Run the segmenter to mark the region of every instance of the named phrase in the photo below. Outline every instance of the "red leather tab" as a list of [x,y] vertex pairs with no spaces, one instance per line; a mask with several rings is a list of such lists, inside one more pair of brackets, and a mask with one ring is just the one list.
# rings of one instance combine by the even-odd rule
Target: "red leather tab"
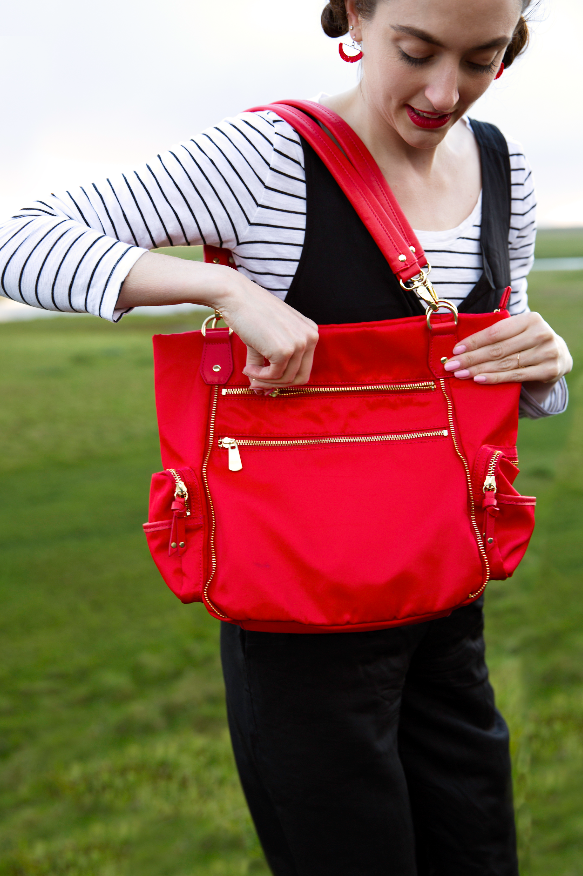
[[206,263],[220,264],[238,270],[232,253],[230,250],[216,247],[209,245],[205,245],[203,248],[205,264]]
[[510,286],[507,286],[501,298],[499,306],[499,310],[507,310],[512,290]]
[[483,503],[482,504],[484,509],[488,511],[491,514],[497,514],[499,511],[499,507],[497,503],[497,496],[495,490],[485,490],[484,493]]
[[170,557],[176,550],[181,557],[186,547],[186,527],[185,523],[184,512],[177,511],[173,515],[169,543],[169,555]]
[[202,378],[207,385],[222,385],[228,382],[233,372],[233,359],[229,328],[221,328],[215,329],[207,328],[205,337],[200,369]]
[[456,344],[458,339],[457,326],[451,314],[436,314],[431,317],[431,324],[432,328],[430,332],[431,337],[429,347],[429,366],[437,379],[451,377],[451,373],[444,370],[444,363],[440,360],[451,358],[453,349]]

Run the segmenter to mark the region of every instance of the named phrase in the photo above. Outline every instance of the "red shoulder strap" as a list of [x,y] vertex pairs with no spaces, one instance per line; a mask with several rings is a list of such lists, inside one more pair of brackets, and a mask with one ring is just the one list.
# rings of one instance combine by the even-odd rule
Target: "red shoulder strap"
[[[324,162],[351,202],[389,263],[396,276],[404,282],[420,275],[420,269],[428,264],[419,242],[369,151],[351,128],[335,113],[319,104],[309,101],[293,101],[289,100],[253,108],[249,111],[273,110],[307,140]],[[341,149],[332,140],[310,116],[318,117],[335,138]]]
[[[354,167],[377,196],[405,240],[415,247],[416,256],[423,253],[422,248],[385,178],[367,147],[349,125],[337,114],[323,105],[310,101],[299,101],[281,100],[278,104],[294,106],[319,119],[333,134],[340,147],[345,153]],[[425,266],[426,262],[421,260],[420,265]]]

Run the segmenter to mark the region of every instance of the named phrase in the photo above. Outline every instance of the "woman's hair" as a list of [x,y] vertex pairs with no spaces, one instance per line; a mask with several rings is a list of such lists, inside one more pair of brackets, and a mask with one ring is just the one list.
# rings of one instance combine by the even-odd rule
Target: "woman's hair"
[[[349,30],[348,20],[345,5],[345,0],[330,0],[325,7],[321,16],[321,22],[323,30],[328,36],[335,38],[345,35]],[[503,58],[505,68],[509,67],[518,55],[526,49],[529,41],[529,30],[527,21],[523,14],[520,18],[515,30],[511,41],[507,48]],[[372,18],[379,0],[356,0],[355,6],[360,16],[365,19]],[[533,0],[522,0],[522,13],[526,12]]]

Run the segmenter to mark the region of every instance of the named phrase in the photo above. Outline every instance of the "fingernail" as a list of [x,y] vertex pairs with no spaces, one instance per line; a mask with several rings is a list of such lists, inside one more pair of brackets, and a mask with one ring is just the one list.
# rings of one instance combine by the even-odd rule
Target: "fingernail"
[[263,395],[264,393],[264,391],[260,389],[255,389],[253,390],[254,394],[259,395]]
[[487,381],[487,377],[484,375],[478,375],[474,377],[474,382],[480,383],[484,383]]
[[464,344],[459,344],[454,347],[453,352],[452,350],[453,355],[460,355],[466,352],[467,348]]
[[461,369],[463,370],[456,371],[454,375],[456,378],[460,378],[461,379],[466,378],[470,376],[470,371],[466,369]]
[[444,370],[449,371],[455,370],[460,368],[462,364],[458,361],[454,360],[453,361],[447,362],[444,366]]

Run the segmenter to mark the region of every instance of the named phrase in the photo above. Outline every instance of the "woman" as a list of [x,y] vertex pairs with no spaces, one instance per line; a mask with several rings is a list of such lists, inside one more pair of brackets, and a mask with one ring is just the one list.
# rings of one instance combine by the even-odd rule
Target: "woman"
[[[517,873],[506,724],[496,710],[484,660],[482,605],[480,600],[446,618],[410,627],[331,636],[254,633],[223,624],[222,649],[231,733],[242,782],[269,864],[276,876],[366,876],[427,874],[509,876]],[[314,153],[284,121],[266,112],[231,119],[121,178],[38,201],[5,224],[0,245],[2,291],[13,298],[57,310],[85,310],[115,321],[135,305],[195,302],[217,308],[249,347],[245,373],[258,393],[307,382],[318,338],[317,323],[368,321],[408,315],[407,302],[397,297],[388,267],[350,205]],[[467,122],[466,112],[526,44],[525,1],[505,0],[333,0],[322,13],[323,29],[333,37],[349,32],[363,51],[361,83],[348,93],[321,99],[353,127],[372,153],[435,266],[432,275],[441,297],[474,311],[494,310],[506,270],[513,274],[512,318],[457,345],[446,367],[459,379],[486,383],[521,381],[523,413],[535,417],[561,412],[566,404],[565,374],[572,368],[568,349],[541,317],[527,311],[525,279],[534,246],[534,198],[530,174],[520,149],[489,128]],[[148,254],[151,247],[187,242],[230,247],[240,271]],[[508,182],[512,187],[511,217],[507,202]]]

